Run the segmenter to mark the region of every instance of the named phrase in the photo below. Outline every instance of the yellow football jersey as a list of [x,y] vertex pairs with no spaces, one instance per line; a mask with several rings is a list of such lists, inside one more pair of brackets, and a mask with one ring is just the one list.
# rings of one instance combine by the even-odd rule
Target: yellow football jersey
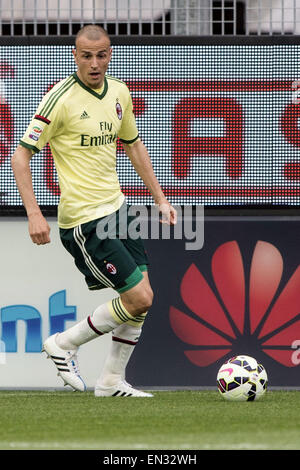
[[49,142],[58,176],[61,194],[58,210],[58,225],[62,228],[71,228],[81,224],[109,214],[119,209],[125,198],[121,191],[116,168],[116,148],[117,138],[126,143],[134,143],[139,137],[136,125],[130,93],[125,83],[108,75],[105,76],[104,84],[100,93],[86,86],[75,73],[54,86],[43,98],[23,137],[20,141],[20,145],[30,149],[34,153],[38,152]]

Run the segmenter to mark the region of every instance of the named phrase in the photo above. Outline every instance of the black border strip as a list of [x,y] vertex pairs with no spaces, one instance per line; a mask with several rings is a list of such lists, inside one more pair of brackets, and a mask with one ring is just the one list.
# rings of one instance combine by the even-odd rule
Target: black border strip
[[[273,217],[277,216],[294,217],[300,217],[300,206],[287,206],[277,205],[279,206],[263,205],[217,206],[208,206],[204,205],[204,212],[205,216],[214,216],[218,217],[223,216],[237,217],[254,216],[267,217],[271,216]],[[17,206],[0,205],[0,222],[2,217],[27,217],[26,211],[23,205]],[[47,206],[39,205],[41,211],[45,217],[57,217],[57,206]],[[196,215],[196,206],[192,206],[192,211],[193,215]],[[153,206],[147,205],[147,209],[150,216],[151,207]],[[183,205],[178,205],[182,208],[187,207]]]
[[[130,36],[122,35],[116,36],[110,35],[112,45],[136,45],[140,46],[149,45],[222,45],[282,45],[300,45],[300,35],[275,35],[271,36],[267,35],[259,36],[258,35],[248,36],[239,35],[235,36],[218,35],[212,36],[142,36],[134,35]],[[0,46],[16,46],[61,45],[67,45],[74,46],[75,42],[75,36],[13,36],[0,36]]]

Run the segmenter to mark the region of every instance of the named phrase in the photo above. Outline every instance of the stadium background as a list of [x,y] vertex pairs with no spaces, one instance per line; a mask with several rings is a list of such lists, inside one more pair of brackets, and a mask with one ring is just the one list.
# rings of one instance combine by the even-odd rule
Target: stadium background
[[[47,148],[32,161],[34,185],[40,204],[51,225],[52,244],[39,248],[32,244],[27,233],[27,224],[10,166],[10,158],[42,95],[57,81],[75,70],[71,54],[75,34],[84,23],[102,24],[110,32],[114,51],[109,73],[125,81],[131,90],[139,129],[151,155],[157,176],[171,202],[181,207],[205,205],[204,244],[200,251],[186,250],[184,240],[146,240],[151,266],[150,275],[156,296],[143,335],[128,368],[129,380],[136,385],[156,388],[214,386],[216,372],[224,359],[239,353],[254,355],[268,370],[271,386],[299,387],[300,381],[298,372],[300,339],[299,252],[299,105],[297,99],[298,82],[300,5],[298,0],[274,1],[138,1],[25,1],[14,1],[0,4],[0,100],[1,262],[1,347],[0,352],[1,388],[59,388],[61,384],[51,369],[46,367],[40,350],[43,339],[91,313],[94,308],[114,295],[111,290],[89,293],[81,276],[60,244],[56,222],[56,207],[60,195],[50,152]],[[88,386],[92,387],[105,359],[109,336],[83,346],[80,355],[81,366]],[[130,204],[151,204],[150,198],[118,146],[118,169],[122,186]]]

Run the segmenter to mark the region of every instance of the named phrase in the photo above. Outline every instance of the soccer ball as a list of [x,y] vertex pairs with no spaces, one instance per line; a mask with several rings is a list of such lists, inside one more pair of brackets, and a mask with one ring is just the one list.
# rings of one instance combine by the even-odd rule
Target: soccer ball
[[217,383],[219,391],[225,399],[235,401],[253,401],[259,399],[265,394],[267,387],[268,379],[266,371],[262,365],[257,363],[255,359],[246,355],[238,355],[230,359],[222,365],[217,374]]

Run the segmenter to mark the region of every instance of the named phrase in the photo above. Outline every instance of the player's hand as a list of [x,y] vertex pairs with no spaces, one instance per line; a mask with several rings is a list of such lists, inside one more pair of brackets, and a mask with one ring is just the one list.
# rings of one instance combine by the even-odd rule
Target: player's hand
[[33,242],[38,245],[42,245],[50,243],[50,227],[43,215],[41,214],[35,214],[28,216],[29,234]]
[[175,208],[167,201],[166,201],[156,205],[161,215],[160,223],[164,223],[170,225],[175,225],[177,222],[177,212]]

